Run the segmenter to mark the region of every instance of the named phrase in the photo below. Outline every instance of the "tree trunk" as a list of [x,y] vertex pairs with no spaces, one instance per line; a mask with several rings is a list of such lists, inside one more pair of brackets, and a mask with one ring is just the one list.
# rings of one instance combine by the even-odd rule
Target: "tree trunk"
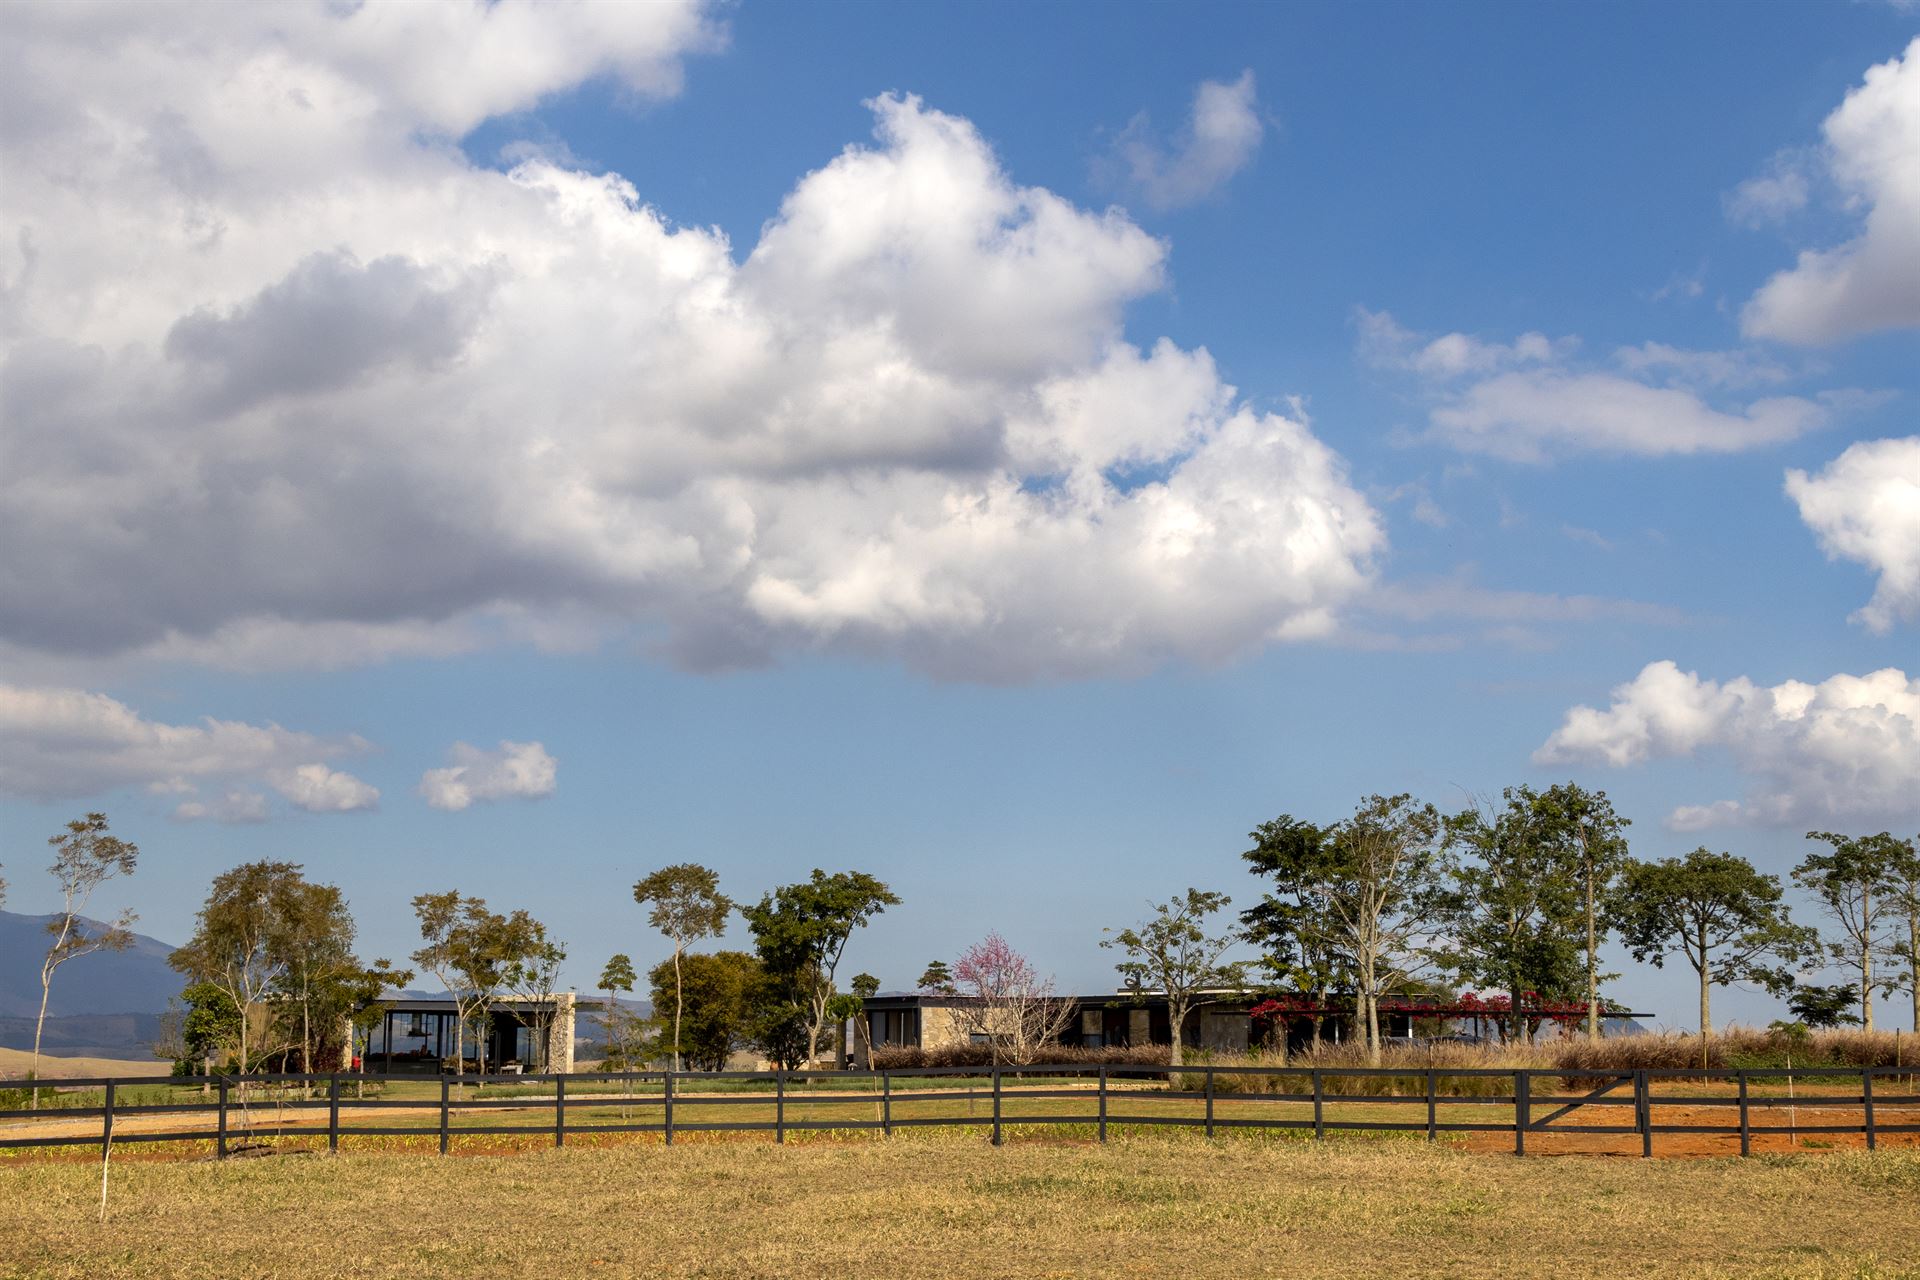
[[1597,926],[1595,873],[1589,866],[1585,884],[1587,983],[1587,1034],[1590,1042],[1600,1041],[1599,1006],[1597,991]]
[[1874,1031],[1872,1003],[1873,984],[1871,914],[1871,898],[1863,895],[1862,918],[1862,934],[1860,964],[1862,977],[1860,998],[1863,1030],[1869,1033]]
[[1909,915],[1909,944],[1908,961],[1910,967],[1908,977],[1912,1010],[1912,1025],[1916,1033],[1920,1035],[1920,913]]
[[682,948],[677,944],[674,954],[675,984],[675,1010],[672,1061],[673,1070],[680,1071],[682,1066],[681,1049],[681,1032],[683,1007]]
[[31,1094],[30,1108],[37,1110],[39,1093],[38,1082],[38,1069],[42,1040],[42,1033],[50,991],[51,968],[43,966],[41,977],[42,989],[42,997],[36,1022],[33,1049],[29,1074],[35,1081]]
[[1701,1031],[1701,1065],[1704,1069],[1709,1066],[1709,1039],[1711,1032],[1710,999],[1711,977],[1710,969],[1702,967],[1701,976],[1699,1011]]
[[1170,1066],[1181,1067],[1184,1061],[1182,1033],[1187,1012],[1185,1004],[1176,1005],[1170,1000],[1169,1007],[1171,1031],[1170,1058]]

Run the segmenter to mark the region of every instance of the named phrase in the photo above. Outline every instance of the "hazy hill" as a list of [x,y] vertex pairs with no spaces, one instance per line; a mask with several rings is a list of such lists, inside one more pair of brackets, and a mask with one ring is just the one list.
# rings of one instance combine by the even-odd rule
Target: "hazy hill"
[[[165,963],[174,946],[137,933],[132,948],[122,952],[101,952],[67,961],[54,976],[48,1015],[160,1014],[184,986],[181,976]],[[38,1012],[40,966],[50,939],[45,929],[54,916],[36,916],[0,911],[0,1018],[32,1018]],[[87,921],[89,929],[102,929],[100,922]]]

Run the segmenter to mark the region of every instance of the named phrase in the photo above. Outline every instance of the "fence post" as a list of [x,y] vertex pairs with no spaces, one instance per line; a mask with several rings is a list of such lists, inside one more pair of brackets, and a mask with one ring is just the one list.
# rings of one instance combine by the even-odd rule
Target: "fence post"
[[786,1072],[779,1069],[776,1073],[776,1106],[775,1127],[777,1143],[784,1143],[785,1137],[784,1106],[784,1096]]
[[1525,1153],[1525,1135],[1530,1119],[1530,1094],[1531,1072],[1525,1069],[1521,1069],[1515,1072],[1515,1155],[1523,1157]]
[[1321,1070],[1316,1068],[1311,1073],[1313,1100],[1313,1117],[1314,1135],[1316,1140],[1324,1140],[1323,1101],[1324,1103],[1322,1074]]
[[1211,1067],[1207,1067],[1205,1074],[1205,1134],[1210,1140],[1214,1135],[1215,1076]]
[[329,1079],[328,1138],[328,1149],[330,1153],[337,1153],[339,1141],[340,1118],[339,1113],[339,1076],[337,1072],[331,1074]]
[[443,1074],[441,1080],[440,1114],[439,1119],[439,1153],[444,1156],[449,1152],[450,1095],[448,1078]]
[[116,1083],[110,1079],[105,1087],[101,1152],[103,1162],[109,1158],[112,1137],[116,1094]]
[[1872,1086],[1874,1067],[1868,1066],[1862,1068],[1862,1094],[1864,1113],[1866,1146],[1868,1150],[1876,1149],[1876,1137],[1875,1105]]
[[1646,1069],[1640,1069],[1635,1072],[1635,1087],[1637,1122],[1642,1140],[1642,1158],[1651,1158],[1652,1150],[1651,1105],[1649,1079]]
[[223,1076],[218,1082],[216,1149],[216,1157],[223,1160],[227,1155],[228,1116],[227,1112],[228,1092],[228,1082]]
[[565,1077],[555,1076],[555,1148],[563,1147],[565,1140]]
[[664,1101],[663,1106],[664,1144],[670,1147],[673,1143],[674,1074],[670,1067],[664,1073]]
[[1001,1073],[997,1067],[992,1069],[992,1098],[993,1104],[992,1145],[997,1146],[1002,1144],[1002,1116]]
[[1748,1075],[1744,1069],[1737,1072],[1740,1145],[1740,1153],[1743,1157],[1751,1155],[1751,1140]]
[[1427,1123],[1426,1138],[1431,1143],[1436,1141],[1437,1125],[1437,1083],[1436,1070],[1430,1067],[1426,1072],[1426,1093]]
[[1107,1140],[1108,1093],[1108,1070],[1104,1064],[1099,1067],[1098,1076],[1098,1140],[1103,1143]]
[[890,1136],[892,1127],[891,1112],[890,1077],[889,1073],[883,1072],[881,1077],[883,1094],[882,1103],[882,1127],[883,1135]]

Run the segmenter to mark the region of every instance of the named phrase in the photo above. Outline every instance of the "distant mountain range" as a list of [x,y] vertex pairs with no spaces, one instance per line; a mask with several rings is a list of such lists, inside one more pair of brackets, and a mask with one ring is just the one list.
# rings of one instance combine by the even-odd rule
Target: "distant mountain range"
[[[47,1013],[51,1016],[139,1013],[158,1015],[185,985],[181,975],[168,966],[167,961],[175,946],[136,932],[133,945],[125,951],[104,951],[69,960],[56,972]],[[35,916],[0,911],[0,1017],[35,1017],[40,1000],[39,971],[50,939],[46,927],[57,917],[50,915]],[[106,928],[101,922],[88,920],[85,927],[94,931]]]

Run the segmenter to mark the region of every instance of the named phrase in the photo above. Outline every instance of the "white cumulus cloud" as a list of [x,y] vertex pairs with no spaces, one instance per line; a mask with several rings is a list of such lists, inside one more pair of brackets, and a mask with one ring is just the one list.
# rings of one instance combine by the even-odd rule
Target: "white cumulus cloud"
[[1152,207],[1163,210],[1188,206],[1210,198],[1254,159],[1265,133],[1257,102],[1254,74],[1250,69],[1233,81],[1204,81],[1196,91],[1187,131],[1171,149],[1156,139],[1145,116],[1136,117],[1116,140],[1115,151],[1129,182]]
[[1790,680],[1769,688],[1741,676],[1721,683],[1683,670],[1670,660],[1649,663],[1635,679],[1614,689],[1609,707],[1576,706],[1533,757],[1538,764],[1595,763],[1624,768],[1654,760],[1721,752],[1751,784],[1746,796],[1679,807],[1667,820],[1672,827],[1689,830],[1732,823],[1785,824],[1903,822],[1920,816],[1920,680],[1892,667],[1861,676],[1839,674],[1814,684]]
[[[322,813],[372,807],[380,794],[371,785],[322,763],[325,759],[365,753],[371,745],[356,735],[323,737],[270,724],[260,725],[205,717],[198,724],[172,724],[146,718],[123,702],[104,694],[72,689],[0,684],[0,793],[43,799],[89,796],[123,787],[142,787],[157,795],[183,795],[173,815],[184,820],[256,821],[265,818],[265,798],[235,781],[262,781],[298,807]],[[221,794],[211,801],[200,797],[201,786],[215,787]]]
[[1212,662],[1331,629],[1339,609],[1368,588],[1385,541],[1377,515],[1300,415],[1255,411],[1222,381],[1206,351],[1124,338],[1126,306],[1164,285],[1167,247],[1117,211],[1092,211],[1013,179],[972,124],[904,95],[873,99],[874,135],[800,178],[750,246],[672,220],[623,178],[529,152],[507,172],[472,164],[448,137],[601,75],[644,93],[671,93],[682,57],[717,39],[698,5],[290,6],[15,6],[0,63],[0,159],[7,240],[0,249],[0,371],[8,396],[0,470],[0,644],[17,654],[135,655],[255,667],[459,652],[506,640],[572,648],[627,634],[698,670],[829,649],[900,661],[944,677],[1000,681],[1140,671],[1170,661]]
[[1887,633],[1897,621],[1920,619],[1920,436],[1855,443],[1817,473],[1789,469],[1784,487],[1828,556],[1862,563],[1880,575],[1873,597],[1854,617],[1876,632]]
[[[1748,335],[1802,344],[1827,344],[1869,332],[1920,326],[1920,37],[1899,56],[1873,67],[1824,123],[1824,145],[1819,154],[1831,178],[1863,220],[1859,234],[1838,247],[1803,250],[1794,266],[1773,276],[1744,307],[1741,324]],[[1805,201],[1805,188],[1775,172],[1751,184],[1735,213],[1771,212]]]
[[454,763],[447,767],[429,770],[423,775],[418,790],[432,808],[453,811],[464,810],[476,801],[540,798],[552,794],[556,785],[557,763],[540,742],[515,742],[503,740],[491,752],[459,741],[448,752]]

